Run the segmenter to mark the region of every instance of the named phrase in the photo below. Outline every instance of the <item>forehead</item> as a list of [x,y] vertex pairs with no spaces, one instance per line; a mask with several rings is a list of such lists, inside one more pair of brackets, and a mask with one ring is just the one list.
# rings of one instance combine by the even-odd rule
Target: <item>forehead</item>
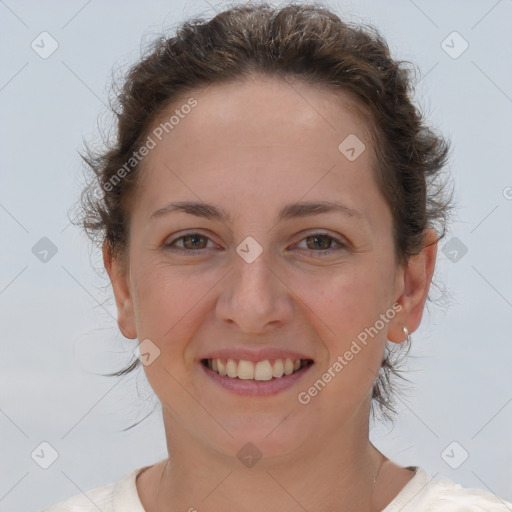
[[[154,140],[155,146],[143,160],[140,196],[144,196],[145,208],[162,203],[170,191],[182,199],[196,199],[205,195],[224,197],[227,193],[238,194],[243,187],[246,197],[259,198],[281,192],[288,194],[290,200],[297,200],[311,189],[329,190],[335,194],[354,185],[359,188],[372,179],[373,153],[369,130],[359,106],[348,94],[330,89],[276,78],[264,78],[211,85],[184,95],[170,105],[164,114],[154,122],[149,134]],[[365,149],[356,160],[350,160],[342,151],[345,140],[351,141],[356,150]]]
[[[265,77],[248,77],[243,80],[237,80],[225,83],[209,85],[187,95],[183,95],[169,106],[166,113],[154,122],[154,127],[163,126],[171,115],[185,109],[190,112],[179,116],[178,123],[161,135],[165,137],[172,132],[175,143],[192,145],[211,141],[218,145],[240,143],[245,145],[260,144],[289,146],[296,140],[310,140],[305,149],[311,149],[314,145],[325,152],[326,144],[318,144],[329,134],[329,140],[337,151],[337,141],[356,131],[364,139],[369,139],[366,119],[371,114],[347,92],[334,90],[324,85],[309,85],[289,78]],[[193,110],[186,107],[192,96],[197,103]]]

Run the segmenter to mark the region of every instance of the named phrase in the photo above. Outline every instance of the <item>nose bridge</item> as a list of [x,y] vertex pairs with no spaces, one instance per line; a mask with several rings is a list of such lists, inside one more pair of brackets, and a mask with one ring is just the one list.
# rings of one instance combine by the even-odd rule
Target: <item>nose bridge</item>
[[237,256],[235,259],[235,268],[233,274],[233,283],[237,293],[241,294],[246,299],[251,297],[255,300],[268,302],[274,300],[274,295],[276,291],[275,281],[275,277],[269,268],[272,264],[272,260],[269,248],[261,246],[251,237],[247,237],[250,239],[241,243],[237,248]]
[[233,270],[229,275],[217,308],[217,314],[222,320],[235,322],[242,330],[255,332],[262,329],[270,323],[282,322],[290,318],[291,310],[286,297],[286,289],[276,276],[275,262],[270,249],[261,245],[249,237],[236,247],[236,254],[233,262],[234,266]]

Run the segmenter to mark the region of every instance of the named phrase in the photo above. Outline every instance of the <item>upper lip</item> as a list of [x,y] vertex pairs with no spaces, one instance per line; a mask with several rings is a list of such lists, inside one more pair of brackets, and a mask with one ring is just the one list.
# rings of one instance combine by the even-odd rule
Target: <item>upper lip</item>
[[246,360],[255,362],[267,360],[290,358],[293,362],[298,359],[307,360],[312,360],[312,358],[306,355],[293,351],[275,348],[266,347],[258,349],[240,348],[229,348],[216,350],[208,353],[201,357],[200,359],[223,359]]

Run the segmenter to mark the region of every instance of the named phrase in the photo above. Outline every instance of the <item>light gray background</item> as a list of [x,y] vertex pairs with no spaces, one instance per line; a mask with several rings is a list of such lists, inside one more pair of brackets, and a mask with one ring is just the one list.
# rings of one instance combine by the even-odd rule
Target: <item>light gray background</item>
[[[81,187],[82,165],[77,153],[83,138],[98,140],[97,120],[109,122],[105,107],[112,69],[132,64],[139,56],[141,39],[148,40],[165,28],[198,13],[210,15],[224,6],[214,1],[89,1],[47,2],[0,0],[1,65],[0,70],[0,174],[0,312],[2,335],[0,362],[0,510],[33,511],[92,487],[118,480],[134,468],[160,460],[167,455],[159,406],[139,427],[120,432],[152,410],[155,404],[143,374],[111,379],[94,374],[119,369],[129,361],[135,342],[125,340],[117,330],[115,308],[107,282],[92,269],[102,261],[79,230],[69,224],[67,214]],[[416,97],[433,121],[453,142],[451,165],[458,205],[452,230],[441,247],[456,235],[469,250],[456,264],[439,252],[437,280],[447,287],[451,303],[446,307],[432,306],[414,340],[407,393],[399,402],[400,414],[395,427],[375,426],[371,438],[384,453],[403,465],[419,465],[438,477],[445,477],[469,487],[486,488],[512,502],[512,270],[512,193],[511,152],[512,118],[511,1],[402,1],[326,2],[347,19],[372,23],[381,29],[396,56],[416,62],[423,73]],[[45,30],[60,44],[54,54],[44,60],[31,49],[31,42]],[[30,454],[45,440],[58,452],[58,459],[46,470],[35,463]],[[455,60],[440,45],[455,30],[469,43],[469,48]],[[33,245],[46,236],[59,248],[57,254],[43,264],[32,252]],[[466,450],[470,457],[455,470],[440,455],[453,440],[460,444],[447,453],[457,462]],[[461,40],[451,38],[447,44],[460,50]]]

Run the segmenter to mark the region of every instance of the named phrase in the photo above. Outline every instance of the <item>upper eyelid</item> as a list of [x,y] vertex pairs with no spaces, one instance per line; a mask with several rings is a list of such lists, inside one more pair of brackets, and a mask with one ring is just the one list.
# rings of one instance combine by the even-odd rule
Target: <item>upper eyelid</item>
[[333,235],[328,233],[324,233],[320,231],[319,232],[313,231],[315,232],[307,233],[301,236],[300,240],[293,245],[296,245],[302,242],[308,238],[312,236],[324,236],[330,238],[335,242],[341,246],[345,246],[348,243],[344,241],[344,237],[340,235]]
[[199,230],[195,230],[197,231],[192,231],[184,233],[180,235],[168,242],[164,240],[164,245],[169,245],[173,244],[178,241],[190,236],[197,235],[201,236],[205,238],[214,243],[215,243],[210,236],[203,233]]

